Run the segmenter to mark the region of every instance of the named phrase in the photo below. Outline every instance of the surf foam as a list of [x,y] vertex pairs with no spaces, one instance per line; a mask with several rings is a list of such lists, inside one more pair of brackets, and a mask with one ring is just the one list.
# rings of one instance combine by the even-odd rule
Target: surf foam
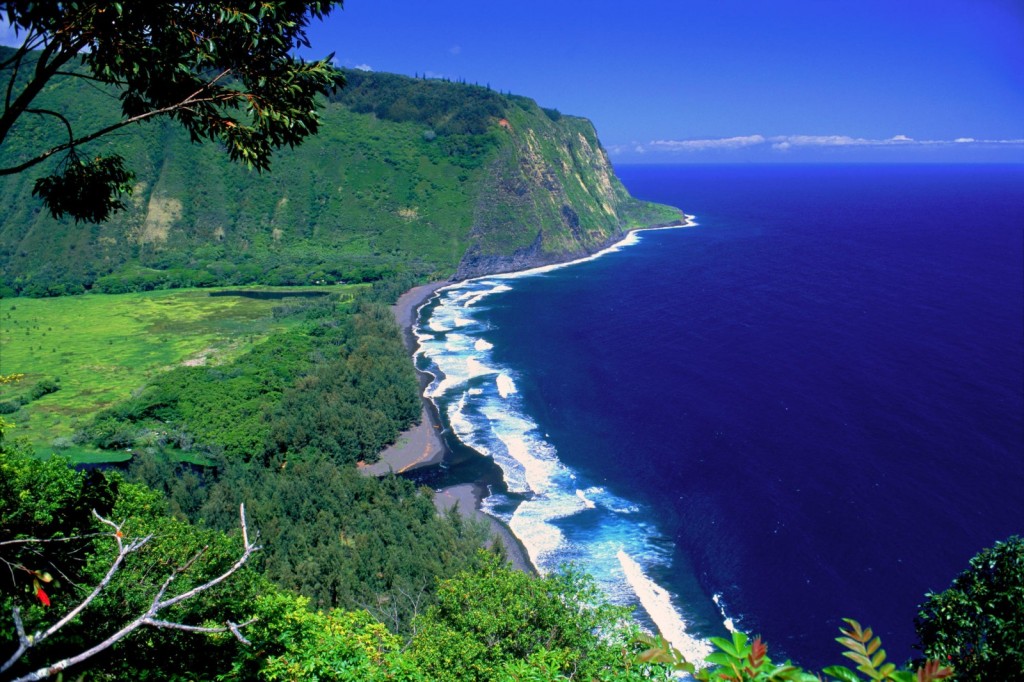
[[620,550],[616,555],[628,580],[645,610],[654,622],[662,636],[684,656],[686,660],[696,665],[701,664],[712,651],[711,645],[707,642],[689,635],[686,630],[686,626],[679,614],[672,604],[670,593],[647,576],[640,565],[624,551]]

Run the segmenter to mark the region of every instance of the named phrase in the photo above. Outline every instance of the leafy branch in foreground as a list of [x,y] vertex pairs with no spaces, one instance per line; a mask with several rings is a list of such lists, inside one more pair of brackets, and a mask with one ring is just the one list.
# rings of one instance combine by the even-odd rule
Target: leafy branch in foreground
[[965,680],[1014,679],[1024,668],[1024,537],[1012,536],[982,551],[970,560],[969,567],[954,580],[948,589],[938,593],[928,593],[916,619],[916,630],[921,643],[920,648],[926,656],[951,661],[958,671],[958,679]]
[[[886,652],[881,647],[881,638],[873,635],[871,628],[862,628],[856,620],[844,619],[850,630],[839,629],[843,635],[836,640],[849,650],[842,654],[859,665],[855,668],[872,680],[880,682],[892,681],[897,682],[930,682],[951,677],[954,670],[942,666],[938,661],[926,661],[916,672],[916,676],[910,672],[897,670],[895,664],[886,661]],[[824,669],[825,673],[843,682],[858,682],[862,679],[848,668],[841,666],[832,666]]]
[[[229,568],[219,575],[182,593],[167,597],[168,591],[177,578],[188,571],[202,556],[206,548],[201,549],[186,562],[174,568],[156,592],[145,611],[102,641],[78,653],[64,658],[25,675],[15,678],[12,682],[25,682],[46,679],[109,648],[128,635],[144,626],[204,633],[217,633],[230,632],[242,643],[249,644],[239,630],[254,621],[236,623],[229,621],[222,626],[210,627],[190,625],[157,618],[158,613],[192,598],[223,582],[242,567],[260,547],[250,541],[244,508],[241,504],[240,516],[243,544],[243,552]],[[0,673],[7,671],[30,650],[58,632],[93,603],[109,584],[128,556],[148,544],[154,536],[150,535],[126,541],[121,525],[94,513],[95,517],[114,531],[108,535],[116,541],[118,551],[105,575],[90,593],[59,620],[44,630],[30,635],[25,631],[18,606],[13,607],[12,614],[18,637],[18,647],[8,659],[0,665]]]
[[[0,168],[0,176],[23,172],[57,155],[66,155],[56,172],[38,182],[35,191],[56,218],[66,213],[79,220],[99,222],[124,205],[116,198],[126,191],[132,177],[118,155],[98,156],[88,163],[79,162],[75,148],[134,123],[166,115],[187,129],[194,143],[206,139],[220,143],[231,160],[265,171],[275,148],[296,146],[319,129],[316,97],[345,84],[330,57],[310,63],[291,55],[293,48],[310,46],[305,32],[311,19],[321,19],[343,3],[288,0],[250,0],[246,2],[181,2],[85,3],[5,2],[1,14],[23,41],[19,49],[0,51],[0,71],[5,79],[0,124],[0,147],[25,113],[56,121],[64,128],[66,142],[29,151]],[[32,106],[38,95],[54,82],[68,78],[86,79],[119,94],[122,116],[115,122],[80,135],[64,112]]]

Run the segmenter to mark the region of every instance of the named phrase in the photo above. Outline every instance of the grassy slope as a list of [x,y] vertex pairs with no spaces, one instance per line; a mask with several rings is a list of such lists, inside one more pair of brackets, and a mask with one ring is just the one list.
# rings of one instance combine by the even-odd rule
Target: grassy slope
[[[233,296],[210,297],[208,291],[182,290],[128,294],[0,301],[0,374],[26,374],[21,382],[0,387],[0,400],[15,400],[27,394],[38,380],[58,379],[61,389],[28,404],[10,418],[17,426],[16,434],[28,437],[38,448],[48,445],[57,437],[68,437],[98,411],[124,399],[159,372],[189,360],[213,364],[226,362],[264,339],[297,323],[295,319],[274,320],[271,309],[282,304],[282,300],[262,300]],[[347,296],[355,286],[321,288]]]

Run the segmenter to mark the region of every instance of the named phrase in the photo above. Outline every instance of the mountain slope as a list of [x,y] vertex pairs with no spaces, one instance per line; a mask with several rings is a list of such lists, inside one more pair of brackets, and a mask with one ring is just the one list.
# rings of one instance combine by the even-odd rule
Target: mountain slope
[[[349,86],[325,103],[321,133],[298,148],[275,154],[271,173],[261,175],[227,162],[213,144],[195,145],[171,121],[135,126],[86,146],[81,153],[120,152],[137,175],[130,208],[101,226],[80,225],[50,218],[31,195],[32,183],[44,170],[3,178],[0,187],[0,284],[5,294],[46,295],[94,290],[113,292],[175,286],[252,283],[285,284],[371,280],[406,269],[431,278],[466,277],[566,259],[596,250],[632,227],[678,220],[679,210],[633,200],[616,178],[590,122],[543,109],[527,98],[501,95],[486,88],[384,74],[348,72]],[[49,86],[40,104],[63,112],[85,131],[116,118],[118,100],[89,84],[71,79]],[[58,142],[61,131],[49,120],[26,117],[0,152],[0,165],[22,158],[33,145]]]

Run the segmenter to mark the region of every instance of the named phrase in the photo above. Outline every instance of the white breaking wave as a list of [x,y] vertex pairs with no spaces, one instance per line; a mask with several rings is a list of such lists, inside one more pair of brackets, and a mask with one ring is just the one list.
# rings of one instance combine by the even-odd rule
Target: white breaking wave
[[[453,389],[463,385],[472,379],[498,373],[495,369],[491,368],[476,357],[458,353],[449,353],[445,355],[435,354],[432,358],[445,377],[439,381],[435,380],[425,391],[425,395],[429,398],[434,398],[444,395]],[[444,344],[432,344],[444,348]]]
[[474,345],[475,350],[483,352],[493,349],[494,345],[481,338],[476,341]]
[[716,593],[711,597],[718,608],[723,619],[723,623],[726,629],[730,632],[738,632],[734,620],[727,615],[724,602],[720,593]]
[[467,308],[474,306],[485,298],[494,294],[510,291],[511,287],[503,283],[499,283],[490,289],[477,293],[474,295],[467,298],[461,302],[462,307]]
[[509,395],[517,393],[517,389],[515,383],[507,374],[502,373],[497,376],[496,383],[499,394],[502,398],[508,398]]
[[555,455],[554,449],[537,434],[535,425],[530,421],[506,409],[504,405],[487,403],[481,407],[482,414],[488,419],[492,432],[504,447],[506,456],[494,458],[506,475],[510,474],[516,479],[522,478],[514,481],[505,480],[512,492],[532,492],[536,494],[544,494],[552,488],[556,476],[565,472],[565,468]]
[[450,404],[447,411],[450,426],[457,436],[465,442],[469,442],[475,429],[471,421],[467,418],[463,412],[467,397],[463,395],[458,402]]
[[576,490],[576,494],[578,498],[582,501],[585,507],[589,509],[594,509],[596,506],[594,502],[587,498],[585,492],[581,490]]
[[672,604],[670,594],[647,576],[640,565],[624,551],[620,550],[617,556],[628,581],[639,599],[641,604],[665,639],[684,655],[687,661],[699,665],[713,652],[709,642],[693,637],[687,633],[685,623]]

